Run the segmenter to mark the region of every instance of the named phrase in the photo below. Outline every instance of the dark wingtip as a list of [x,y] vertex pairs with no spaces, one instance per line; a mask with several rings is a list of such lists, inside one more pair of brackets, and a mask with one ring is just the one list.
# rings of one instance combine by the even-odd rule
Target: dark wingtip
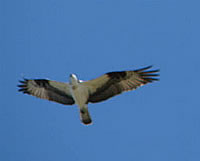
[[24,78],[22,79],[24,80],[19,80],[19,83],[21,83],[16,86],[20,88],[18,90],[19,92],[28,93],[27,89],[27,85],[28,79]]
[[27,86],[25,84],[20,84],[16,86],[22,88],[25,87]]
[[133,71],[137,72],[141,72],[145,70],[149,69],[153,67],[153,65],[151,65],[144,67]]
[[153,82],[151,81],[159,81],[161,79],[155,78],[144,78],[145,80]]
[[18,81],[23,84],[27,81],[24,80],[20,80]]
[[155,81],[159,81],[161,79],[158,78],[154,78],[159,76],[161,75],[157,72],[161,71],[159,69],[153,70],[147,70],[153,67],[151,64],[150,66],[148,66],[134,71],[136,72],[140,75],[143,80],[145,80],[146,83]]
[[160,69],[156,69],[156,70],[145,71],[142,73],[155,73],[160,72]]

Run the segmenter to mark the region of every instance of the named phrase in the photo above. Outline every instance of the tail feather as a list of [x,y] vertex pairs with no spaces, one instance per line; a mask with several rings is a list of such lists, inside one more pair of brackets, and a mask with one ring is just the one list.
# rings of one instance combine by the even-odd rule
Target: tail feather
[[80,116],[81,120],[83,123],[83,124],[87,125],[92,123],[92,121],[89,113],[88,108],[83,108],[81,109],[80,110]]

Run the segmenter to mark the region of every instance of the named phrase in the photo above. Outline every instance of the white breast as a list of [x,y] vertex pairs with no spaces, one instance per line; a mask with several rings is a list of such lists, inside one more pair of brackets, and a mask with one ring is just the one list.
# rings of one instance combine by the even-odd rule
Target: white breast
[[89,94],[88,92],[88,88],[82,85],[83,84],[79,84],[77,85],[71,85],[70,88],[71,86],[70,90],[72,94],[73,98],[74,99],[76,104],[80,107],[83,107],[87,102]]

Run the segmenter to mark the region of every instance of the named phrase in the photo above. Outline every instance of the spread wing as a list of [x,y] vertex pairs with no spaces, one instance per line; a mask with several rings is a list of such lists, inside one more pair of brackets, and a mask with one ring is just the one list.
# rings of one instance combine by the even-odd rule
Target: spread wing
[[92,102],[93,103],[103,101],[121,93],[125,91],[135,90],[138,87],[146,84],[151,82],[159,80],[159,79],[155,78],[160,75],[158,74],[159,70],[148,70],[153,66],[149,66],[144,68],[136,70],[131,71],[127,71],[113,72],[107,73],[100,77],[86,82],[82,83],[89,88],[89,97],[88,102]]
[[69,85],[70,84],[59,82],[43,79],[31,79],[33,80],[24,79],[24,80],[19,82],[22,84],[18,85],[19,89],[19,91],[25,93],[25,94],[29,94],[35,96],[39,98],[45,99],[59,103],[67,105],[71,105],[74,104],[74,101],[71,95]]

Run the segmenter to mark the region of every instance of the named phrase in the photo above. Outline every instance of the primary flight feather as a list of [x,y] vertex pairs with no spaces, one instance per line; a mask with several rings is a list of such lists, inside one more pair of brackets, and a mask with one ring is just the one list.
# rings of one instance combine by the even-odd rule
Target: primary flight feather
[[159,70],[149,70],[152,66],[147,67],[135,70],[129,71],[110,72],[103,75],[95,79],[87,81],[81,81],[73,74],[70,75],[69,83],[60,82],[44,79],[25,79],[22,81],[20,81],[19,90],[21,92],[35,96],[39,98],[45,99],[66,105],[70,105],[77,104],[80,110],[80,117],[82,122],[87,125],[92,122],[88,109],[88,103],[95,103],[103,101],[108,99],[125,91],[135,90],[138,87],[146,84],[160,79],[156,78],[159,74],[158,75]]

